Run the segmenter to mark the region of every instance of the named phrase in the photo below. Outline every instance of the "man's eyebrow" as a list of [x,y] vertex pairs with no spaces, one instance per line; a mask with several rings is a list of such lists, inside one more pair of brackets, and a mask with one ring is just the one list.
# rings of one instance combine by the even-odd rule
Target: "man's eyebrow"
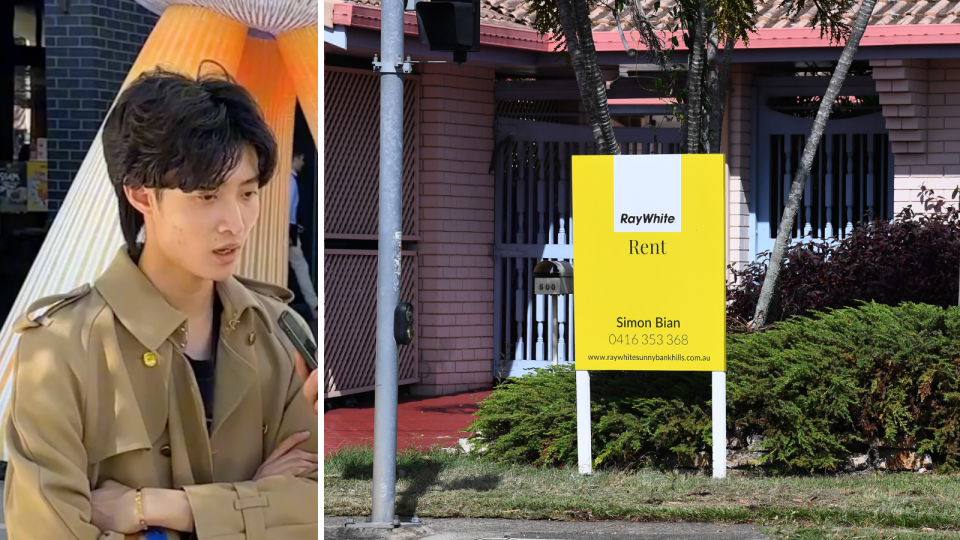
[[253,177],[243,182],[242,186],[246,187],[251,185],[254,184],[259,184],[259,177]]

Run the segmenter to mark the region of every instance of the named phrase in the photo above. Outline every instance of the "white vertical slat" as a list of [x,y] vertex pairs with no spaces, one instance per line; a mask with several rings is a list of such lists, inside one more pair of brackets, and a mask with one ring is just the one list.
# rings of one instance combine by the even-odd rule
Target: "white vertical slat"
[[568,351],[567,362],[575,362],[575,338],[574,295],[568,295],[568,304],[569,302],[568,311]]
[[524,359],[533,359],[533,348],[534,340],[533,336],[534,320],[534,305],[533,282],[532,272],[534,265],[534,260],[530,258],[526,257],[522,259],[525,266],[525,273],[524,278],[525,282],[524,299],[524,324],[521,331],[525,332],[525,340]]
[[556,204],[555,206],[557,180],[556,169],[557,148],[560,143],[550,142],[547,147],[547,164],[548,162],[547,175],[548,180],[547,184],[548,190],[547,196],[548,216],[549,227],[548,228],[548,243],[553,244],[557,243],[556,238],[556,228],[555,223],[556,215]]
[[[523,323],[527,310],[525,289],[526,281],[526,258],[516,257],[517,279],[515,317],[517,332],[516,359],[529,359],[526,336]],[[516,202],[518,230],[516,243],[521,244],[526,243],[526,222],[525,217],[527,213],[527,178],[524,174],[528,143],[519,143],[519,160]]]
[[565,337],[567,318],[567,296],[560,296],[558,299],[558,311],[557,315],[559,324],[558,333],[558,339],[559,363],[565,363],[568,359],[566,348],[567,343]]
[[504,324],[503,322],[504,331],[503,344],[507,349],[505,352],[504,357],[507,361],[515,359],[515,354],[513,336],[513,326],[515,323],[512,316],[511,305],[513,301],[514,289],[514,265],[512,257],[505,257],[503,261],[505,276],[504,307],[503,314]]
[[543,142],[537,143],[537,167],[536,198],[537,220],[538,221],[537,244],[547,244],[545,224],[545,214],[547,210],[547,203],[546,199],[547,195],[546,178],[546,154]]
[[567,228],[567,201],[569,190],[569,179],[568,172],[570,169],[570,156],[572,153],[572,149],[569,143],[559,143],[559,164],[560,170],[558,190],[558,203],[559,219],[558,244],[564,245],[569,244]]
[[867,148],[866,200],[867,200],[867,206],[866,210],[869,220],[872,221],[874,217],[875,207],[875,182],[874,163],[875,145],[878,135],[872,134],[867,136],[866,144]]
[[534,359],[540,361],[545,360],[544,322],[546,315],[545,302],[546,296],[534,294],[535,307],[535,311],[537,331],[536,345],[534,353]]
[[854,135],[848,133],[844,135],[845,143],[846,161],[846,170],[844,188],[844,206],[846,209],[846,220],[844,230],[844,237],[848,236],[852,233],[853,227],[853,215],[854,195],[853,191],[854,183],[854,160],[853,143]]
[[[543,143],[545,147],[544,155],[546,156],[545,175],[547,183],[546,203],[548,224],[546,244],[552,245],[556,244],[555,225],[556,204],[555,199],[557,183],[556,168],[556,156],[558,143],[550,141]],[[545,342],[553,345],[556,331],[553,326],[552,322],[557,315],[554,302],[547,302]]]
[[[813,192],[812,179],[813,181],[813,171],[811,168],[811,173],[807,175],[805,183],[803,200],[805,213],[805,218],[801,235],[806,237],[810,236],[812,232],[812,226],[811,222],[812,216]],[[801,143],[800,148],[804,148],[805,144],[805,137],[801,137]]]
[[526,258],[518,257],[515,259],[518,272],[517,277],[517,287],[515,295],[515,319],[517,330],[517,338],[515,359],[527,359],[524,337],[523,321],[526,311],[526,306],[524,284],[525,282],[524,271],[526,263]]
[[824,191],[825,205],[825,209],[823,223],[824,227],[823,238],[827,239],[831,239],[835,237],[835,232],[833,224],[834,218],[833,207],[834,209],[833,184],[833,135],[826,135],[826,145],[827,167],[825,177],[825,187]]

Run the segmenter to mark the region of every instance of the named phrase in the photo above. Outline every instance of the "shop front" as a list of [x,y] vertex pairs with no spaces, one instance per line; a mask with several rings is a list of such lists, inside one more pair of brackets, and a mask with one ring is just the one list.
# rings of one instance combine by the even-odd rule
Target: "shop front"
[[47,164],[48,156],[46,83],[46,57],[43,42],[43,0],[9,0],[0,4],[0,316],[6,315],[43,241],[49,216]]

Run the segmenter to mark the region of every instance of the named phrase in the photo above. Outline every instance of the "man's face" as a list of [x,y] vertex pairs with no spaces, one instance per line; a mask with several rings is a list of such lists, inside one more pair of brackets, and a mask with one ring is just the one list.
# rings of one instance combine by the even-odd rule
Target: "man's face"
[[234,275],[244,245],[259,216],[260,206],[258,180],[258,162],[255,152],[248,150],[237,167],[229,175],[217,191],[196,191],[188,194],[180,190],[163,190],[161,200],[155,201],[150,215],[144,215],[149,222],[147,243],[154,243],[168,260],[194,276],[215,281],[223,281]]
[[305,160],[303,155],[297,154],[299,155],[294,156],[292,167],[294,172],[299,173],[304,166]]

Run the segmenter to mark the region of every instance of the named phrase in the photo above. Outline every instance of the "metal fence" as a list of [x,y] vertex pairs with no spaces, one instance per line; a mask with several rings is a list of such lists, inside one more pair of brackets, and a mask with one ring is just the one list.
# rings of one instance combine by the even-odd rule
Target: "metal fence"
[[[328,398],[373,390],[376,353],[377,251],[379,163],[379,76],[371,72],[325,66],[324,109],[324,239],[326,244],[336,243],[336,249],[324,249],[325,333],[324,354],[325,360],[324,397]],[[419,77],[406,74],[404,89],[404,132],[402,226],[404,240],[418,240],[419,102]],[[404,251],[402,263],[401,298],[414,304],[415,313],[419,312],[417,278],[418,260],[416,251]],[[411,344],[400,348],[400,384],[418,383],[418,347],[416,337]]]

